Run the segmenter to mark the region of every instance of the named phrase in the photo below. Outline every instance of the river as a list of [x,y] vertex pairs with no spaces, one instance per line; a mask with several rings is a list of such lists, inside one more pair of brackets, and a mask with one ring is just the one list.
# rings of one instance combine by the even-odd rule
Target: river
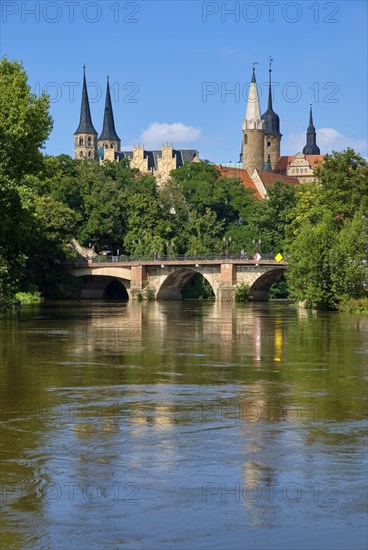
[[57,301],[24,307],[19,313],[0,318],[1,462],[1,548],[104,549],[319,549],[364,549],[367,539],[366,438],[368,317],[345,314],[305,311],[285,303],[157,302],[152,303]]

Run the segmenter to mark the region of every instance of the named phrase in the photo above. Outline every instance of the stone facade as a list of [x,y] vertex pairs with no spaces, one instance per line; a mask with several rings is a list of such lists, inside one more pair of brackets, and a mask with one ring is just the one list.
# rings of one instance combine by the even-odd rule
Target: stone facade
[[[280,156],[281,142],[281,135],[277,136],[278,135],[264,135],[264,160],[268,163],[270,163],[270,167],[271,171],[275,169],[277,163]],[[262,170],[264,169],[262,166]]]
[[98,160],[97,149],[97,135],[90,133],[80,133],[75,135],[74,141],[75,159],[83,159]]

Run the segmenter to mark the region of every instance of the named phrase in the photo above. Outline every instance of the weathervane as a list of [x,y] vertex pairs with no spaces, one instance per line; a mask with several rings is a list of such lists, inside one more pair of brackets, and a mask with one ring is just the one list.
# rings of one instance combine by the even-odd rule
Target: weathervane
[[257,62],[253,62],[251,63],[252,65],[253,71],[255,69],[255,65],[259,63]]
[[269,58],[269,67],[270,65],[269,71],[272,71],[272,63],[274,60],[271,55]]

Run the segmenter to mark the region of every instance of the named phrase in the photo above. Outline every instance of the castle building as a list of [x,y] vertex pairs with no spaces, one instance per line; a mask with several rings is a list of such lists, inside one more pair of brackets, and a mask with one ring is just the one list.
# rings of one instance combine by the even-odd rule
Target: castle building
[[84,66],[80,121],[74,140],[74,153],[76,160],[85,158],[101,162],[108,161],[118,162],[127,158],[131,167],[137,169],[143,173],[150,173],[156,176],[158,184],[162,185],[169,177],[171,170],[178,168],[186,162],[200,162],[198,151],[193,149],[186,150],[173,148],[172,144],[162,145],[162,150],[146,150],[143,145],[134,146],[131,151],[121,151],[121,141],[116,131],[110,91],[109,76],[107,80],[106,95],[102,131],[99,137],[92,123]]

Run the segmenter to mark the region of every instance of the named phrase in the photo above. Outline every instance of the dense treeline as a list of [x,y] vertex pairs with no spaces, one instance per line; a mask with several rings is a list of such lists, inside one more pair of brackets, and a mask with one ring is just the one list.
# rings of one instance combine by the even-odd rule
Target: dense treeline
[[290,261],[288,279],[292,297],[310,307],[333,309],[344,298],[362,296],[366,273],[368,192],[367,163],[351,150],[330,156],[318,173],[318,183],[291,187],[279,181],[270,188],[268,200],[256,201],[239,180],[223,178],[215,167],[205,162],[188,164],[173,172],[169,181],[159,190],[153,175],[142,175],[125,162],[101,164],[72,159],[68,156],[50,157],[42,155],[40,151],[52,128],[48,98],[31,95],[25,71],[20,64],[3,59],[0,64],[0,209],[0,308],[12,306],[17,291],[37,287],[46,295],[55,290],[66,277],[61,265],[76,255],[69,243],[75,238],[84,246],[94,245],[96,252],[105,249],[132,256],[186,254],[191,255],[229,252],[239,254],[242,249],[251,254],[255,251],[254,238],[263,252],[286,252]]

